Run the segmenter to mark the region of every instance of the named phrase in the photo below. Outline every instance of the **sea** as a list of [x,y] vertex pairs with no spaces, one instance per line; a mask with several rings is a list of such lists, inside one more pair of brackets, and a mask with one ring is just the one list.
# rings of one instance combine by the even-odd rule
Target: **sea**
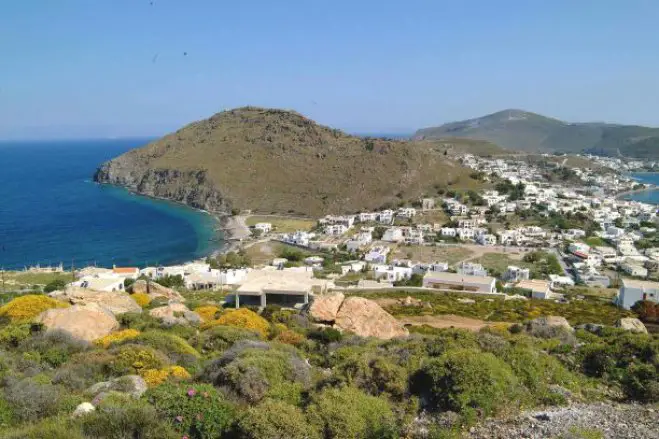
[[[647,191],[635,192],[624,197],[631,200],[638,201],[651,204],[655,204],[659,205],[659,190],[649,190]],[[635,173],[630,176],[642,183],[647,183],[659,186],[659,173],[651,172],[646,172],[642,173]]]
[[135,195],[121,188],[93,183],[92,176],[100,164],[129,150],[146,144],[151,139],[119,139],[115,140],[93,140],[21,142],[0,142],[0,269],[17,270],[36,265],[45,266],[63,264],[65,268],[95,265],[104,267],[121,266],[141,266],[180,263],[209,255],[224,244],[214,216],[174,203]]

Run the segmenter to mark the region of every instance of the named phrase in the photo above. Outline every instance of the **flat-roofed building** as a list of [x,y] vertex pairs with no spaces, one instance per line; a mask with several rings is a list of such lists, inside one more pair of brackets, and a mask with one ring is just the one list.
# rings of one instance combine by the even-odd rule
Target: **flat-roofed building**
[[491,293],[496,292],[496,282],[495,278],[487,276],[472,276],[446,272],[429,271],[424,275],[423,282],[423,286],[431,288],[444,289],[469,292],[480,292]]
[[659,283],[655,282],[640,280],[623,278],[621,287],[616,298],[616,303],[623,308],[629,309],[637,302],[643,300],[648,300],[659,304]]
[[285,305],[293,305],[297,303],[309,303],[309,295],[324,293],[329,285],[327,280],[314,278],[312,269],[298,268],[278,270],[271,267],[264,269],[251,271],[247,274],[240,287],[234,293],[236,309],[240,306],[241,300],[248,300],[252,298],[258,298],[258,304],[264,308],[267,304],[267,299],[274,300]]
[[539,299],[550,299],[554,298],[553,294],[550,289],[550,282],[543,280],[522,280],[516,284],[516,287],[521,289],[530,290],[532,298]]

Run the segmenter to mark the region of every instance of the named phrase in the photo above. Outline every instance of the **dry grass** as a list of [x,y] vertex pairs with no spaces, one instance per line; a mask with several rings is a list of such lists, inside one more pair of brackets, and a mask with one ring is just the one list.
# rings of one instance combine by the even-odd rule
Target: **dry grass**
[[7,284],[19,286],[24,286],[39,285],[43,286],[55,280],[63,279],[68,282],[72,279],[70,272],[60,273],[39,273],[25,272],[9,271],[4,273],[4,278]]
[[393,258],[404,259],[410,259],[417,261],[428,263],[437,261],[442,262],[447,262],[451,265],[468,258],[473,254],[472,250],[462,247],[423,246],[399,246],[393,253]]
[[274,258],[278,258],[283,249],[287,248],[296,250],[309,255],[313,254],[299,248],[275,241],[267,241],[265,242],[259,242],[246,248],[245,251],[251,260],[253,265],[267,265],[271,263]]
[[449,222],[449,218],[446,212],[440,209],[436,210],[420,212],[416,215],[414,219],[414,223],[419,224],[433,224],[437,223],[443,225]]
[[311,230],[315,226],[316,222],[314,219],[279,216],[261,215],[255,215],[247,217],[246,221],[246,226],[253,226],[258,223],[271,223],[275,232],[282,233],[287,233],[294,232],[298,230],[307,231]]

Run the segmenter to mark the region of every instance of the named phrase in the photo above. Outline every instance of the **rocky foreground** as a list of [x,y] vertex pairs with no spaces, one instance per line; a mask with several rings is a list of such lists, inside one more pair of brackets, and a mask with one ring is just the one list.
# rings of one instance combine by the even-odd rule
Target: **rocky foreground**
[[466,437],[474,439],[543,439],[550,438],[573,439],[593,439],[602,437],[606,439],[659,439],[659,407],[633,404],[617,404],[604,402],[595,404],[576,404],[569,407],[560,407],[542,411],[535,411],[525,412],[510,420],[501,420],[491,419],[471,429]]

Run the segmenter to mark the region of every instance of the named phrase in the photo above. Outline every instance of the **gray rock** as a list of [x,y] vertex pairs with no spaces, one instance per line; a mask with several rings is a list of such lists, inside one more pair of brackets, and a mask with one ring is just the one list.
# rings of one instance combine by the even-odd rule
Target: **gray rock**
[[130,395],[132,397],[138,399],[145,393],[148,388],[147,384],[144,379],[136,375],[126,375],[109,381],[96,383],[86,390],[87,394],[97,396],[102,393],[114,392],[118,392]]
[[619,328],[633,332],[640,333],[648,333],[647,329],[643,323],[639,319],[635,318],[623,318],[616,321],[615,327]]

